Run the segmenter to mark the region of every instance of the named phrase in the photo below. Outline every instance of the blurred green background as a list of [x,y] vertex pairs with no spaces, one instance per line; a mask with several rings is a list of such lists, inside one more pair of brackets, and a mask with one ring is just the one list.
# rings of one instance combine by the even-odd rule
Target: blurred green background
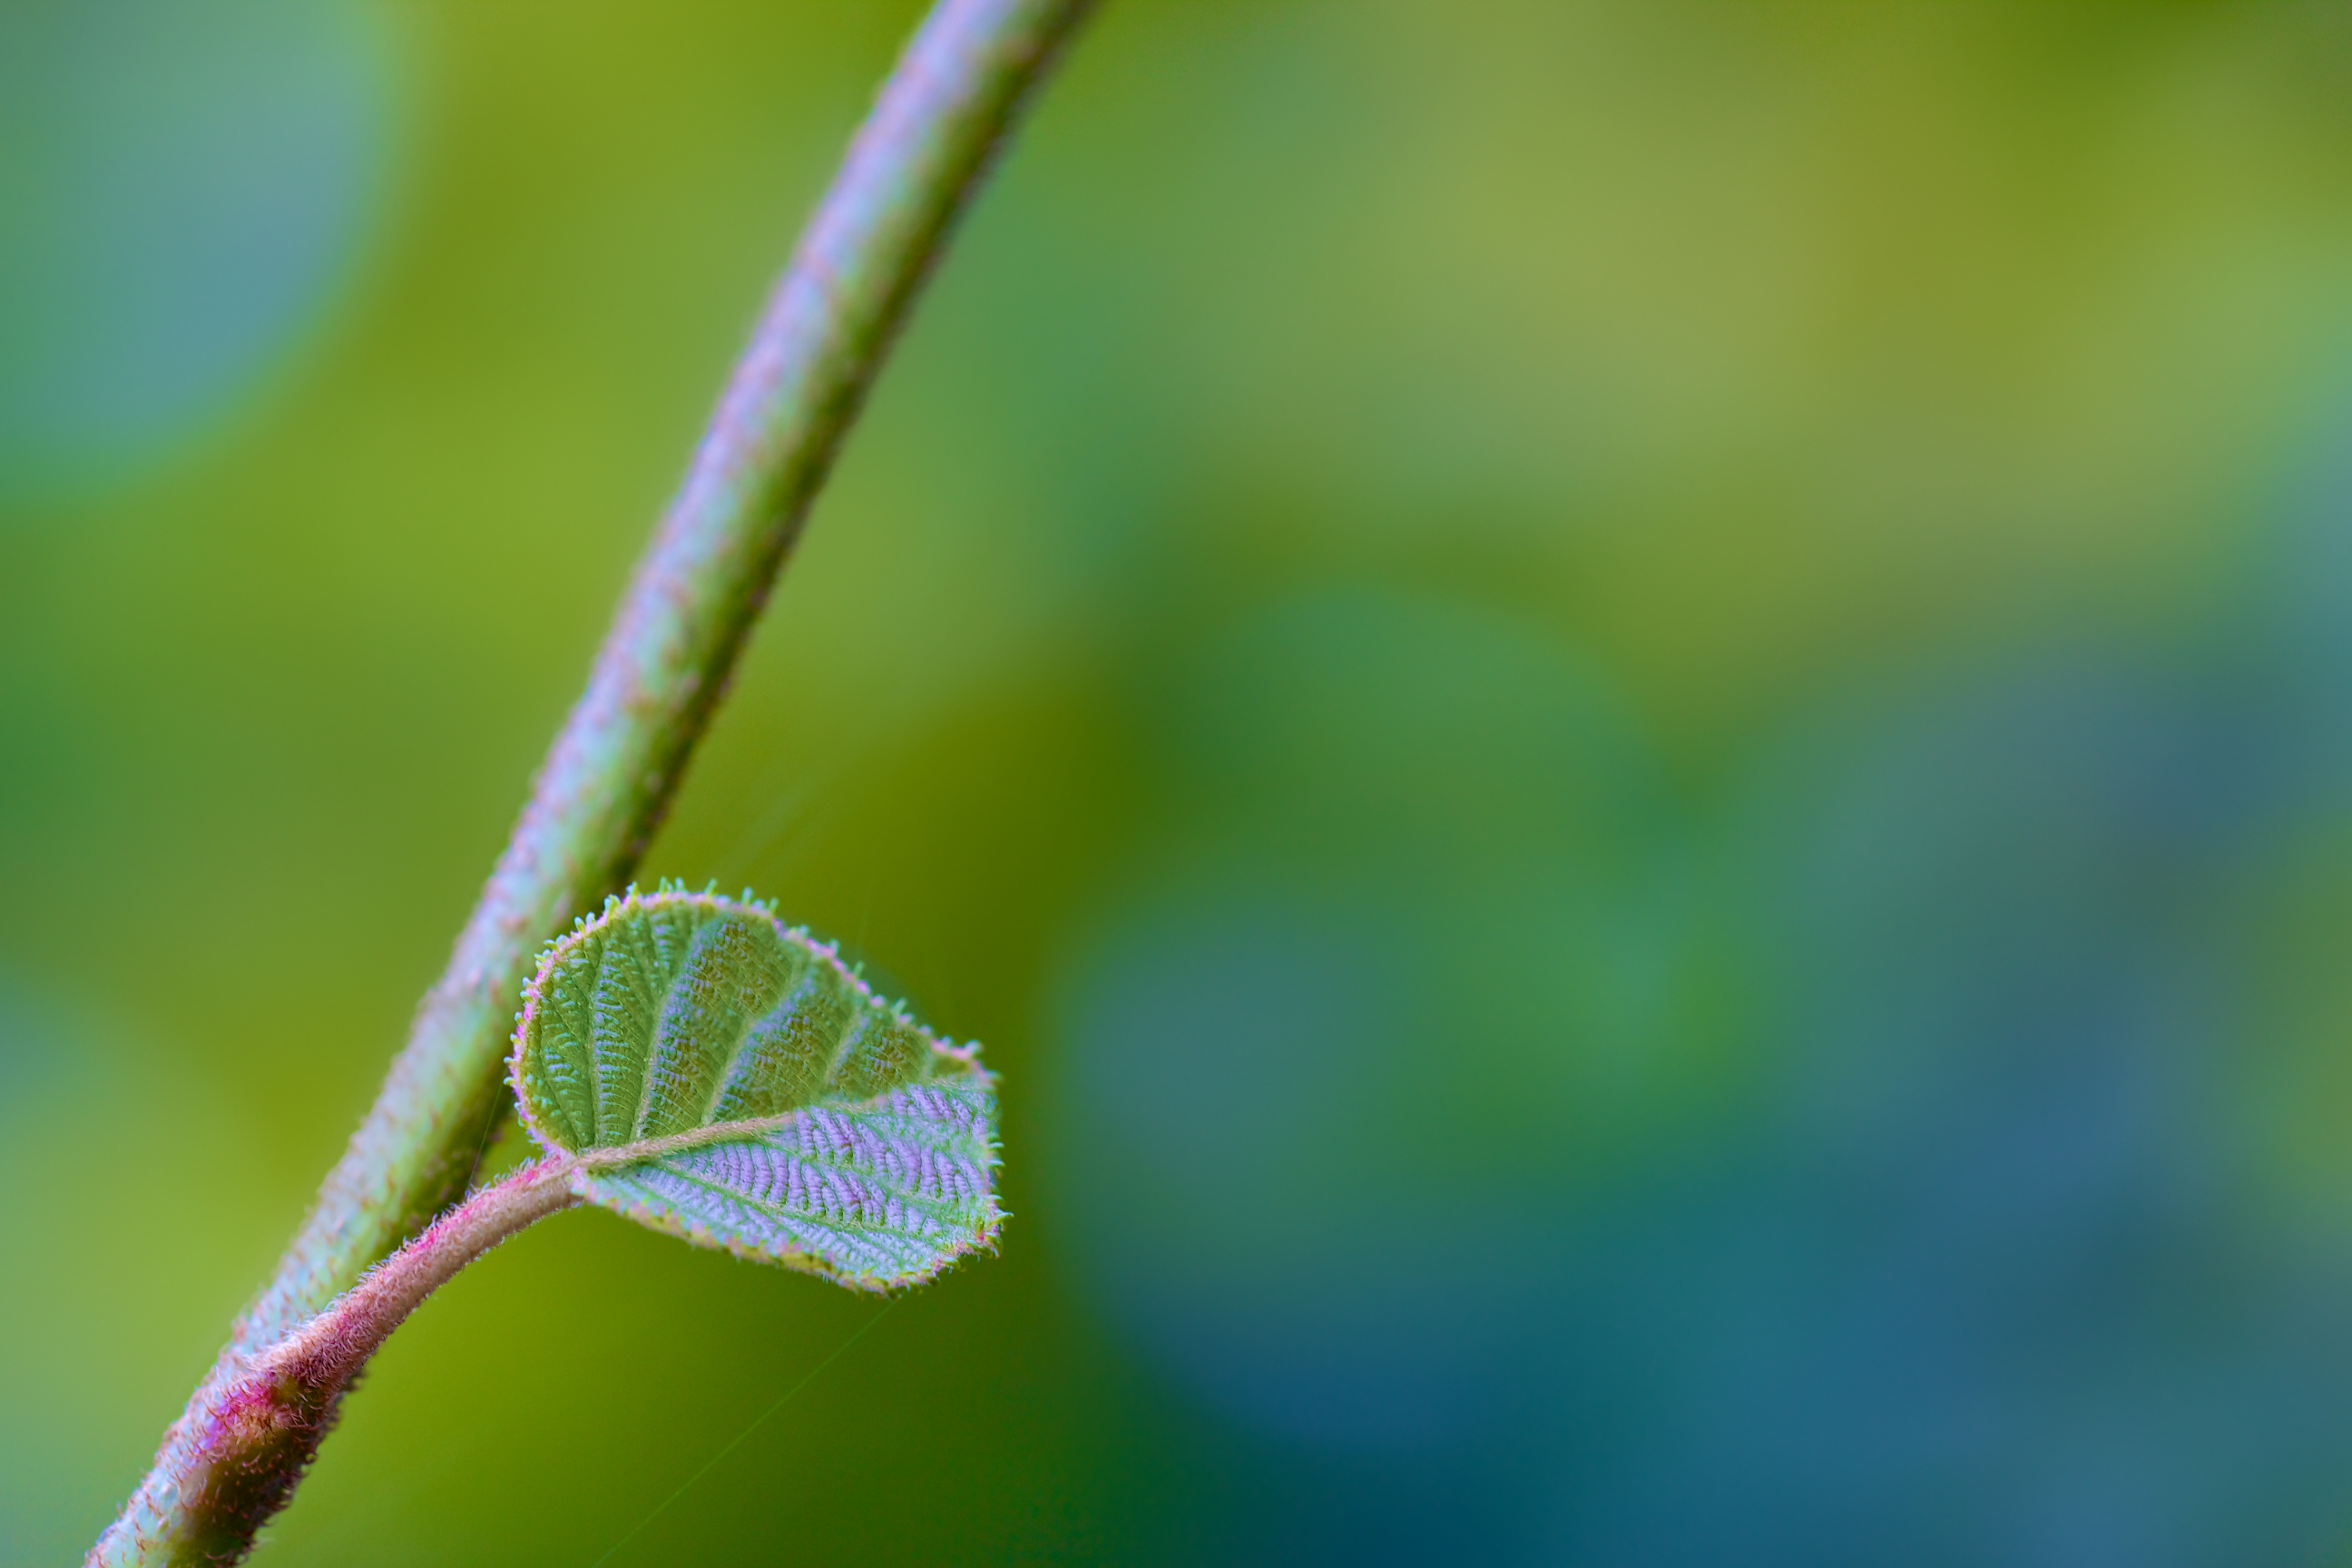
[[[1003,1072],[1010,1226],[1003,1250],[890,1307],[582,1214],[530,1232],[433,1300],[377,1363],[262,1563],[908,1562],[2305,1564],[2352,1545],[2352,16],[2325,5],[1110,0],[960,238],[856,435],[646,872],[774,895]],[[0,1560],[69,1562],[112,1512],[353,1126],[481,880],[774,269],[915,12],[902,4],[12,0],[0,3]],[[821,1372],[638,1534],[626,1533],[821,1363]]]

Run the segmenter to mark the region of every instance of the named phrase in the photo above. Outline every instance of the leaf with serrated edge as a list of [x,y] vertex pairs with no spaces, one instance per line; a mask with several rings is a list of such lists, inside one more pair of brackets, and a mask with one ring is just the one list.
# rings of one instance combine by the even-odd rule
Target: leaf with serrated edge
[[509,1071],[526,1128],[549,1154],[576,1162],[572,1188],[583,1198],[694,1242],[877,1290],[919,1281],[995,1237],[1003,1217],[995,1198],[994,1084],[970,1047],[940,1039],[875,992],[826,945],[756,903],[667,888],[614,900],[548,948],[526,993]]

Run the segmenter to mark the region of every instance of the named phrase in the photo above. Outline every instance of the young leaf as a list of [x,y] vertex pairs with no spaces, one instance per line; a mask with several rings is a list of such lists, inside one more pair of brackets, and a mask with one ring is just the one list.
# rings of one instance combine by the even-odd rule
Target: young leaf
[[992,1081],[970,1047],[941,1041],[870,989],[835,953],[757,904],[670,889],[618,900],[550,946],[525,994],[509,1073],[525,1125],[544,1149],[576,1163],[571,1184],[582,1197],[692,1241],[877,1289],[921,1280],[993,1237],[1003,1219],[992,1186],[996,1158]]

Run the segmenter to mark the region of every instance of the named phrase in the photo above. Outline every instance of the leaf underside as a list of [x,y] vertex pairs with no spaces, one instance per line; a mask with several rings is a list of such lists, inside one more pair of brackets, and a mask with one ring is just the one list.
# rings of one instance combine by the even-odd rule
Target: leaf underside
[[527,991],[509,1072],[526,1126],[543,1148],[580,1158],[572,1185],[584,1198],[687,1239],[876,1289],[919,1281],[993,1237],[1002,1218],[992,1187],[995,1151],[992,1081],[968,1048],[943,1042],[875,993],[825,945],[782,923],[761,905],[668,889],[616,900],[550,947]]

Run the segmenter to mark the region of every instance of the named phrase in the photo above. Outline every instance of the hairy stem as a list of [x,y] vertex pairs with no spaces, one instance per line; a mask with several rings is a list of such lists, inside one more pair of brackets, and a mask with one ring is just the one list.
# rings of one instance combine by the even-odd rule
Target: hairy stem
[[570,1185],[573,1164],[564,1160],[525,1166],[442,1215],[314,1317],[228,1377],[209,1385],[210,1396],[174,1430],[185,1460],[171,1484],[184,1523],[166,1559],[193,1562],[233,1560],[249,1548],[253,1528],[280,1507],[339,1414],[341,1398],[377,1349],[426,1297],[467,1264],[534,1222],[581,1201]]
[[[242,1556],[260,1521],[290,1490],[312,1448],[280,1446],[240,1457],[208,1447],[223,1405],[279,1341],[355,1282],[461,1193],[480,1142],[507,1109],[499,1067],[519,991],[538,947],[629,879],[661,817],[837,449],[947,233],[1022,106],[1090,0],[941,0],[908,46],[777,286],[669,510],[637,567],[581,697],[547,754],[522,815],[386,1083],[273,1275],[238,1321],[218,1363],[166,1437],[154,1468],[89,1555],[93,1563],[228,1563]],[[258,1465],[276,1478],[262,1511],[233,1519],[205,1513],[213,1470]]]
[[583,1201],[571,1185],[575,1163],[562,1157],[525,1165],[443,1214],[415,1238],[369,1271],[356,1285],[257,1358],[243,1381],[275,1401],[295,1394],[305,1408],[328,1409],[388,1336],[425,1299],[467,1265],[539,1219]]

